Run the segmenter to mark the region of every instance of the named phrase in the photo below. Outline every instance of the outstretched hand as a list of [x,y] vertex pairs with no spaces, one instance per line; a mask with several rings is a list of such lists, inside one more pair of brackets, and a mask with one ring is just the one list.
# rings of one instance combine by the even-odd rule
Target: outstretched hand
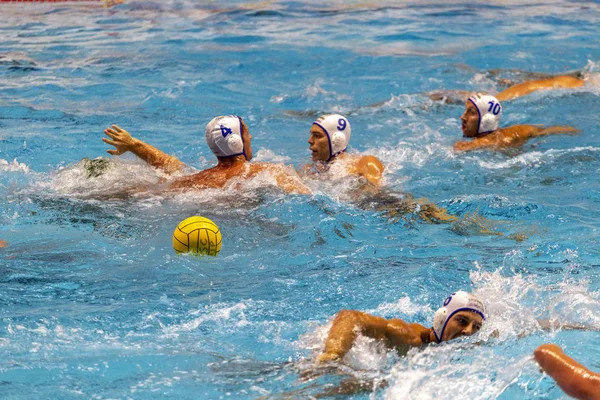
[[116,125],[112,125],[112,127],[105,129],[104,133],[112,139],[102,138],[104,142],[117,148],[113,150],[107,150],[108,153],[112,155],[120,155],[126,152],[131,150],[134,145],[135,145],[136,141],[126,130],[122,129]]

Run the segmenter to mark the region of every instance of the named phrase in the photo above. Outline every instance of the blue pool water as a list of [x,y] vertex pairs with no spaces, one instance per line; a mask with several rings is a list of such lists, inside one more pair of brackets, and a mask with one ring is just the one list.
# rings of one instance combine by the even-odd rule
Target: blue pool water
[[[557,343],[593,370],[600,368],[600,260],[600,187],[599,84],[594,80],[600,55],[600,7],[594,2],[548,0],[532,6],[517,2],[346,2],[274,1],[251,3],[235,1],[203,2],[185,1],[132,1],[107,9],[94,4],[3,4],[0,9],[0,235],[11,246],[0,250],[0,392],[2,398],[94,399],[303,398],[320,395],[350,379],[380,383],[376,389],[352,396],[358,399],[557,399],[565,397],[551,380],[542,376],[532,358],[532,349],[545,342]],[[376,155],[386,164],[385,190],[428,198],[461,219],[455,224],[428,224],[411,215],[399,220],[352,203],[353,181],[307,179],[314,196],[283,195],[263,176],[244,184],[241,191],[226,189],[175,194],[162,192],[156,184],[161,175],[129,155],[118,158],[117,167],[98,178],[86,179],[79,160],[106,155],[102,130],[114,123],[199,170],[216,163],[204,140],[204,125],[215,115],[238,114],[248,120],[257,160],[301,166],[309,159],[307,136],[313,119],[323,112],[343,112],[352,123],[351,151]],[[471,289],[486,300],[491,316],[478,336],[414,351],[401,358],[362,338],[347,357],[347,368],[314,375],[312,361],[323,345],[329,322],[339,309],[350,308],[431,325],[433,313],[450,291]],[[541,137],[512,152],[453,154],[451,145],[460,138],[460,106],[431,101],[421,93],[439,89],[502,90],[491,69],[506,69],[499,77],[519,79],[515,70],[555,73],[582,71],[590,81],[581,89],[541,92],[504,104],[503,124],[574,125],[580,135]],[[174,255],[170,237],[179,220],[201,214],[218,223],[223,235],[223,250],[215,259]],[[535,323],[538,317],[588,325],[591,331],[540,331]],[[481,234],[477,219],[487,226],[503,236]],[[152,187],[149,191],[131,192],[141,184]]]

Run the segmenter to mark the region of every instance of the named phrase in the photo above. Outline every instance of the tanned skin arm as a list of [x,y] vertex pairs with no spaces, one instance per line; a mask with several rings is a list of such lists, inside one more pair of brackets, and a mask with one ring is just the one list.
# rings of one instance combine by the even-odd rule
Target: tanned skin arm
[[318,362],[342,359],[345,355],[352,347],[357,336],[360,334],[379,340],[385,340],[387,347],[408,347],[420,345],[429,341],[430,330],[418,324],[409,324],[399,319],[386,320],[386,319],[357,311],[351,310],[342,310],[337,315],[334,320],[326,341],[324,352],[317,357]]
[[471,141],[464,141],[456,142],[453,146],[454,151],[469,151],[484,148],[500,148],[517,147],[523,145],[529,138],[554,134],[576,134],[580,131],[570,126],[553,126],[545,128],[533,125],[516,125],[509,127],[500,129],[493,133],[480,138],[476,138]]
[[502,101],[509,100],[527,95],[536,91],[548,89],[563,88],[574,88],[582,86],[585,82],[583,80],[569,76],[560,76],[544,79],[535,80],[521,83],[510,87],[500,93],[496,96],[498,100]]
[[272,172],[278,185],[281,189],[287,193],[300,194],[312,194],[311,189],[302,182],[299,177],[290,174],[281,167],[271,167]]
[[542,136],[554,134],[577,134],[581,131],[571,126],[550,126],[552,127],[542,128],[538,131],[531,134],[532,137]]
[[104,131],[110,139],[105,138],[101,139],[106,143],[115,147],[116,149],[106,151],[112,155],[120,155],[128,151],[131,152],[152,166],[160,169],[169,174],[171,174],[183,168],[184,164],[176,158],[168,155],[160,150],[150,145],[132,137],[127,131],[115,125],[113,125]]
[[600,400],[600,375],[591,371],[576,361],[566,355],[559,346],[552,344],[545,344],[534,350],[534,357],[542,369],[555,380],[561,389],[568,395],[578,399],[593,400]]

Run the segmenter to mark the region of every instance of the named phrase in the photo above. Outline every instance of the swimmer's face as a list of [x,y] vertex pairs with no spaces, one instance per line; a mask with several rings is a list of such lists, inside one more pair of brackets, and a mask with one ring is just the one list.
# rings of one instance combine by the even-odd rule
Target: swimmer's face
[[481,328],[483,321],[482,317],[477,313],[470,311],[459,311],[450,318],[447,323],[442,337],[442,341],[448,341],[463,336],[469,336],[479,331]]
[[246,160],[249,161],[252,159],[253,155],[253,151],[251,145],[251,141],[252,137],[247,126],[244,121],[240,118],[240,120],[242,124],[242,137],[244,145],[244,152],[246,156]]
[[479,114],[477,109],[475,105],[471,102],[467,100],[465,104],[465,109],[464,113],[460,117],[462,124],[463,137],[475,137],[478,135],[479,121]]
[[329,140],[325,132],[322,128],[318,126],[313,124],[310,130],[310,136],[308,141],[312,155],[312,161],[328,161],[330,156]]

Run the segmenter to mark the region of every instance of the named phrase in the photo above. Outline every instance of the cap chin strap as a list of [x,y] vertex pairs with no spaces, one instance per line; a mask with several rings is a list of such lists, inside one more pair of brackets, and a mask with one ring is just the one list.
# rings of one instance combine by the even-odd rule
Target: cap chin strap
[[250,161],[247,156],[245,150],[245,143],[243,137],[243,125],[241,117],[237,116],[240,126],[240,138],[242,142],[242,153],[240,154],[244,155],[244,157],[246,161]]

